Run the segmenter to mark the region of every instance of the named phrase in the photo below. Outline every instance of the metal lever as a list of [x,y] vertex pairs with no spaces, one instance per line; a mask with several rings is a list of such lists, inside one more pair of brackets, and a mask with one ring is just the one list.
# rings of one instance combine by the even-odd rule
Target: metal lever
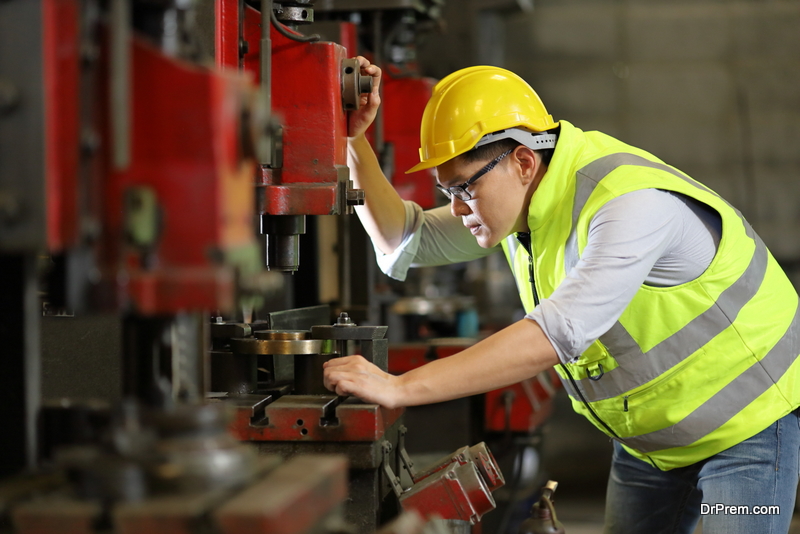
[[336,416],[336,408],[349,398],[348,396],[338,396],[322,406],[323,415],[320,420],[320,426],[324,427],[327,426],[335,426],[339,424],[339,420]]

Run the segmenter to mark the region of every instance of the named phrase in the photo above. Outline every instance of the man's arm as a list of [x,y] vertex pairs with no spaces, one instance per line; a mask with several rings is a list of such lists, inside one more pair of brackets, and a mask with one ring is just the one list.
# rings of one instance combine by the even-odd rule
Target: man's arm
[[350,356],[331,360],[325,363],[324,378],[326,387],[340,395],[354,395],[366,401],[392,408],[440,402],[489,391],[513,384],[533,376],[559,363],[555,350],[537,323],[528,319],[523,319],[461,352],[449,357],[437,360],[399,376],[394,376],[384,372],[360,356]]
[[360,110],[350,112],[348,123],[348,164],[354,187],[365,191],[365,205],[356,207],[356,212],[366,231],[376,246],[385,254],[391,254],[402,242],[405,223],[405,212],[403,201],[383,174],[376,156],[364,134],[374,119],[381,102],[379,92],[381,77],[381,70],[359,55],[362,75],[373,76],[373,91],[368,95],[362,95]]

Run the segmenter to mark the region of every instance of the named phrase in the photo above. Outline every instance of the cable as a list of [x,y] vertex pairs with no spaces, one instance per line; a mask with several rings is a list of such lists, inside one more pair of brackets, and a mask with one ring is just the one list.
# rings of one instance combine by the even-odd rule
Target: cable
[[271,22],[278,32],[285,37],[291,40],[299,42],[315,42],[320,40],[321,36],[318,34],[314,34],[307,36],[297,35],[289,31],[282,23],[278,21],[273,10],[270,14]]

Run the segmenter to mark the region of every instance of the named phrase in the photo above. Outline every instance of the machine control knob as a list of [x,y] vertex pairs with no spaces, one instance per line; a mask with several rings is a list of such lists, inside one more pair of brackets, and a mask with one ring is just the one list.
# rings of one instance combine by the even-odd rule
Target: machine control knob
[[342,61],[342,98],[344,109],[349,111],[359,109],[360,105],[360,98],[362,94],[366,94],[371,92],[373,87],[373,80],[371,76],[362,76],[358,60],[354,58],[350,58]]

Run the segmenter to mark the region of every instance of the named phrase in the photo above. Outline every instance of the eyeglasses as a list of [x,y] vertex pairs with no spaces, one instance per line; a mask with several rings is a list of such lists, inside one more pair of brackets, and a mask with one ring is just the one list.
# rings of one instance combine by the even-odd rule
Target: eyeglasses
[[435,185],[448,199],[452,199],[454,196],[463,201],[470,200],[472,197],[467,188],[481,177],[491,171],[499,162],[514,150],[510,149],[495,158],[465,182],[459,185],[453,186],[446,188],[439,184]]

